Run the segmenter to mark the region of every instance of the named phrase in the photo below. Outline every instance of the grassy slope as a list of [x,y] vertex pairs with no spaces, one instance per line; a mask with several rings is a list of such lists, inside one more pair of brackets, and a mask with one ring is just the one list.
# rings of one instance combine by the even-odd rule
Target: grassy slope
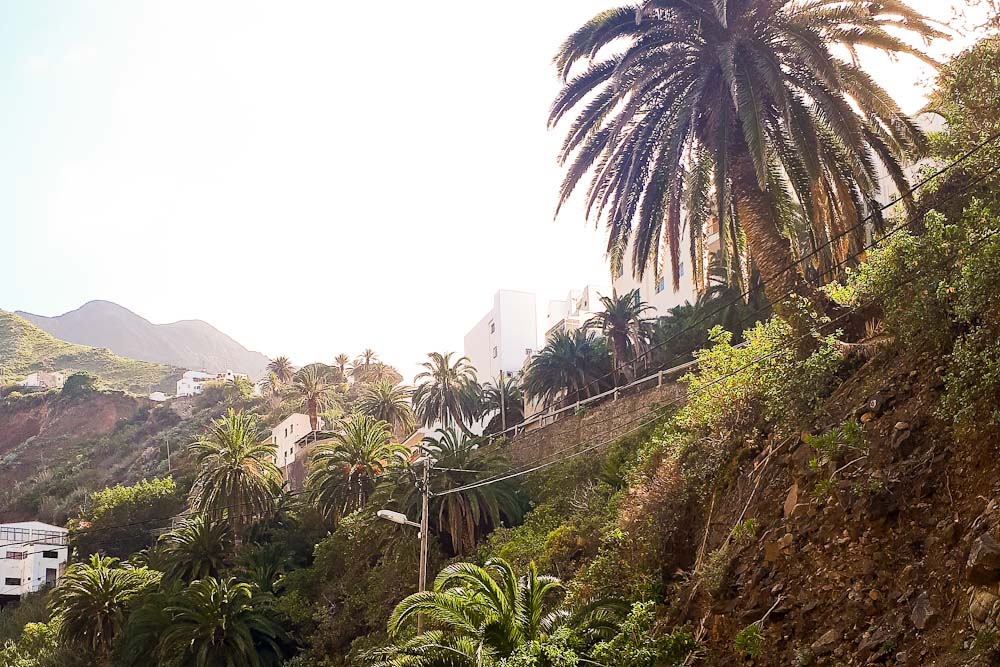
[[108,350],[67,343],[57,339],[23,319],[9,312],[0,310],[0,366],[15,374],[26,374],[37,370],[88,371],[99,376],[107,383],[116,388],[142,393],[158,389],[171,393],[182,370],[164,365],[120,357]]

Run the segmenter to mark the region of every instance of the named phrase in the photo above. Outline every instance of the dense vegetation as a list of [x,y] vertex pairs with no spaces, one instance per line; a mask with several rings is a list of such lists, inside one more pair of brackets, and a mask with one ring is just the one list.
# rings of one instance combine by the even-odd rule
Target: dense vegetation
[[[771,586],[777,601],[729,619],[739,552],[764,541],[749,501],[720,526],[715,506],[732,504],[746,475],[791,442],[808,458],[801,500],[812,515],[831,514],[833,505],[885,508],[888,482],[882,470],[856,472],[849,467],[873,455],[870,409],[835,420],[830,405],[845,387],[866,382],[891,363],[920,368],[940,379],[940,391],[924,394],[936,434],[957,450],[996,440],[1000,419],[1000,305],[994,278],[1000,271],[1000,204],[991,159],[980,154],[934,180],[906,210],[907,218],[866,225],[877,241],[856,266],[812,285],[783,301],[776,315],[751,304],[761,296],[761,255],[779,264],[789,258],[787,237],[770,256],[767,242],[750,240],[766,212],[736,210],[750,253],[734,224],[728,253],[757,293],[744,299],[726,267],[714,282],[706,265],[703,298],[667,313],[651,313],[635,294],[605,295],[601,311],[581,330],[554,334],[520,377],[479,378],[467,359],[433,352],[412,389],[371,351],[297,369],[284,356],[273,361],[260,398],[238,382],[206,388],[194,415],[158,430],[187,445],[168,477],[158,456],[147,480],[93,491],[70,526],[77,558],[58,587],[0,614],[1,660],[20,667],[85,664],[244,665],[423,667],[654,667],[768,664],[766,649],[790,641],[768,632],[786,592]],[[630,36],[638,49],[622,73],[646,95],[644,69],[709,47],[749,23],[738,53],[723,54],[684,89],[721,103],[734,127],[709,120],[629,131],[676,134],[678,151],[690,140],[707,163],[724,220],[733,210],[725,192],[744,192],[784,178],[782,187],[755,195],[807,209],[803,187],[820,181],[835,200],[851,189],[825,231],[855,223],[869,209],[871,154],[889,163],[924,140],[858,68],[803,47],[804,38],[907,51],[883,30],[887,11],[926,33],[928,26],[897,2],[814,3],[789,18],[794,3],[655,3],[603,15],[572,37],[560,59],[567,66],[616,36]],[[524,419],[528,403],[567,405],[691,357],[698,366],[682,379],[687,400],[667,406],[646,405],[628,429],[586,431],[558,454],[512,463],[507,438],[476,437],[477,424],[494,433]],[[944,67],[934,101],[952,129],[930,141],[940,161],[960,156],[995,133],[1000,76],[982,76],[982,63],[1000,63],[1000,43],[990,38]],[[291,492],[277,471],[265,429],[293,411],[304,411],[327,436],[312,450],[304,490]],[[377,519],[377,508],[419,517],[423,465],[429,466],[429,588],[417,592],[417,530]],[[597,64],[562,95],[568,110],[595,81],[606,81],[618,64]],[[573,132],[583,136],[627,87],[602,92]],[[872,112],[838,133],[831,118],[848,96]],[[754,178],[722,163],[732,146],[715,138],[738,128],[735,149]],[[416,423],[443,426],[411,450],[398,445]],[[795,665],[819,664],[825,643],[796,647]],[[946,650],[951,656],[997,643],[982,635]],[[770,54],[795,72],[784,83],[771,81]],[[641,186],[641,196],[681,196],[655,179]],[[817,538],[817,544],[862,543],[846,530]],[[889,425],[894,449],[910,434],[910,423]],[[880,642],[876,658],[890,657],[898,637]],[[757,104],[767,106],[766,129],[752,123]],[[129,443],[138,424],[130,424],[114,442]],[[644,112],[667,114],[656,95]],[[82,377],[71,391],[98,392]],[[802,107],[801,86],[816,104]],[[674,224],[661,207],[657,224]],[[774,214],[768,223],[792,235]],[[921,534],[919,554],[933,551]],[[798,222],[816,226],[816,211]],[[944,460],[927,456],[924,469]]]

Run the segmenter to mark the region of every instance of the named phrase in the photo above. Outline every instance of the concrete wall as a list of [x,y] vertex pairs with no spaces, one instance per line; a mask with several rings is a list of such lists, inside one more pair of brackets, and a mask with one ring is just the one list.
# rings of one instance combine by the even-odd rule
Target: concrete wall
[[479,382],[484,383],[498,376],[502,370],[513,373],[521,369],[528,349],[537,350],[538,339],[537,317],[535,295],[531,293],[501,290],[494,297],[493,307],[464,337],[464,356],[468,357],[476,369]]
[[660,387],[653,387],[632,395],[622,396],[616,401],[611,400],[587,407],[582,414],[573,414],[569,411],[557,421],[541,428],[518,435],[503,448],[514,464],[520,464],[535,461],[550,454],[579,445],[595,444],[616,436],[622,432],[635,427],[649,418],[642,416],[657,404],[662,405],[682,399],[684,395],[684,386],[674,383],[666,383]]

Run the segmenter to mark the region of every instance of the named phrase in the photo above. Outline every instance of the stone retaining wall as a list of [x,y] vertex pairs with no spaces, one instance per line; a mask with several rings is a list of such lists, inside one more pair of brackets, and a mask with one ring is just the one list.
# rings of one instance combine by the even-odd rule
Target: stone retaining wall
[[685,393],[684,386],[674,383],[666,383],[661,386],[652,388],[633,394],[584,408],[581,413],[567,416],[549,425],[517,435],[504,448],[514,464],[521,464],[534,461],[553,453],[581,444],[597,444],[637,426],[647,420],[645,414],[656,406],[682,399]]

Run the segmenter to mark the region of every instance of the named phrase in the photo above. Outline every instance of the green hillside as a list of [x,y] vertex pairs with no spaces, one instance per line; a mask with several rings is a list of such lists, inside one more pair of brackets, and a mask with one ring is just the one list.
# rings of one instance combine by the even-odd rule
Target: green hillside
[[175,381],[183,371],[169,366],[121,357],[106,349],[73,344],[59,340],[15,314],[0,309],[0,367],[13,374],[25,374],[40,370],[72,372],[77,371],[88,371],[99,376],[108,384],[116,388],[142,393],[158,389],[172,393]]

